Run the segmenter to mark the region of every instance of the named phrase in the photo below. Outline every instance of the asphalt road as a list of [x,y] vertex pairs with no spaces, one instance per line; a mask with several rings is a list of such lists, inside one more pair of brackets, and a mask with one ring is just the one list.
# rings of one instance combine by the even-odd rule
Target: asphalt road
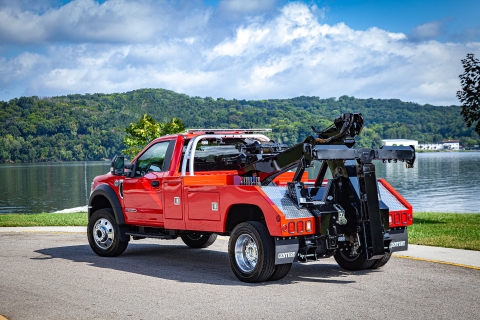
[[287,277],[281,281],[258,284],[246,284],[238,281],[230,270],[227,253],[227,241],[219,240],[207,249],[189,249],[180,241],[150,240],[132,241],[124,254],[116,258],[102,258],[95,255],[88,246],[85,234],[65,233],[42,233],[24,232],[0,234],[0,314],[11,320],[20,319],[277,319],[282,318],[337,319],[480,319],[480,271],[453,266],[393,257],[383,269],[358,272],[347,272],[338,267],[333,258],[306,264],[295,264]]

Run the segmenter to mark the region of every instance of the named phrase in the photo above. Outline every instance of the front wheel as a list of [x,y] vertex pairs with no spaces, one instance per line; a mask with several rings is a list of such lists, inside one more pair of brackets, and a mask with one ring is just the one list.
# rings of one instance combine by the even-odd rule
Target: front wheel
[[354,271],[362,270],[367,269],[372,267],[376,260],[367,260],[363,253],[358,253],[354,256],[350,256],[350,250],[344,250],[340,251],[338,250],[334,256],[334,258],[340,267],[347,270]]
[[203,234],[189,233],[191,234],[182,235],[181,238],[184,243],[188,246],[192,248],[205,248],[213,244],[217,238],[217,234]]
[[248,221],[237,225],[233,230],[230,236],[228,253],[232,270],[236,277],[241,281],[251,283],[255,283],[265,281],[271,277],[275,269],[275,249],[273,240],[264,224],[256,221]]
[[111,210],[107,209],[100,209],[92,214],[89,220],[87,231],[87,235],[90,246],[95,253],[100,256],[109,257],[117,256],[123,253],[126,249],[128,245],[128,241],[120,241],[120,227],[118,226]]

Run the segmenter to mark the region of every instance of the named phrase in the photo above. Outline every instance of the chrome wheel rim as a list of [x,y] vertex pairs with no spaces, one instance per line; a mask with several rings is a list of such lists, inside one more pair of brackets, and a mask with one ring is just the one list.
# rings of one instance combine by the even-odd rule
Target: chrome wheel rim
[[111,247],[113,243],[115,237],[114,232],[114,228],[111,222],[108,219],[102,218],[97,220],[94,226],[93,231],[93,236],[95,244],[101,249],[105,250]]
[[235,245],[235,258],[237,265],[242,272],[247,273],[251,273],[254,269],[258,261],[258,250],[257,245],[254,239],[250,235],[246,234],[242,234],[237,238]]

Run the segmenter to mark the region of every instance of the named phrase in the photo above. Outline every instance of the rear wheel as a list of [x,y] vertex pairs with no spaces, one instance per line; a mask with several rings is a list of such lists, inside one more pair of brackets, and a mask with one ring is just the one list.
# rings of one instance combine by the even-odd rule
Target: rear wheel
[[100,256],[109,257],[118,256],[124,252],[128,245],[128,241],[120,241],[120,228],[117,223],[111,210],[109,209],[100,209],[92,214],[89,220],[87,231],[87,235],[90,246],[95,253]]
[[182,241],[188,246],[192,248],[205,248],[213,244],[217,238],[217,234],[205,234],[189,233],[191,234],[183,235],[181,237]]
[[275,271],[274,242],[265,225],[256,221],[249,221],[237,225],[233,230],[230,236],[228,253],[232,270],[236,277],[241,281],[251,283],[255,283],[265,281],[271,277]]
[[391,253],[387,253],[381,258],[376,260],[375,259],[373,265],[369,268],[373,269],[376,269],[384,266],[390,259],[392,254]]
[[364,255],[364,254],[360,252],[353,256],[350,256],[350,251],[342,250],[337,252],[334,256],[334,258],[340,267],[347,270],[354,271],[362,270],[370,268],[377,260],[367,260]]
[[269,281],[276,281],[282,279],[289,273],[292,266],[292,262],[287,264],[275,265],[275,269],[273,273],[268,280]]

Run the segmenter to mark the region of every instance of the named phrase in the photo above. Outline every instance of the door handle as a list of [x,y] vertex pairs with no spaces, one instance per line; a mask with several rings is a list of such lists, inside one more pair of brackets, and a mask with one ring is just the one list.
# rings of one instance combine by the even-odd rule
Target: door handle
[[151,184],[152,187],[159,187],[159,181],[152,181]]

